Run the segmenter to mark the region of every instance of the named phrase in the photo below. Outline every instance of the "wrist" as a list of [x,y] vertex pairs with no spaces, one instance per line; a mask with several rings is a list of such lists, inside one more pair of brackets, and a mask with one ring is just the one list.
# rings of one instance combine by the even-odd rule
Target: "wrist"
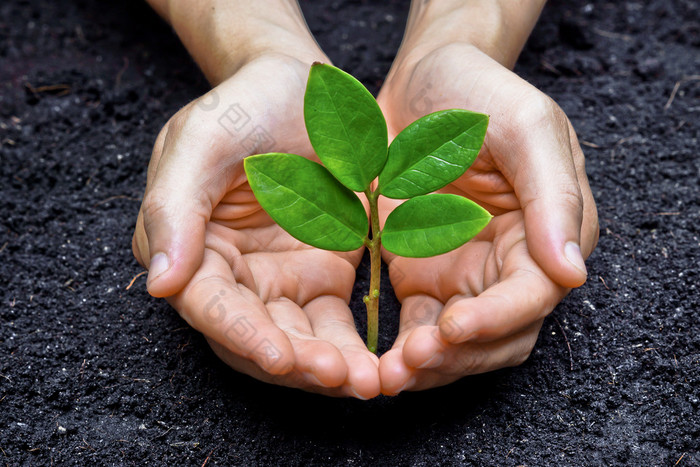
[[404,40],[398,55],[400,58],[412,55],[417,60],[444,46],[454,43],[470,44],[508,68],[512,68],[539,16],[546,0],[442,0],[438,2],[421,2],[414,0],[411,7]]
[[211,0],[193,2],[184,0],[168,0],[165,7],[155,8],[172,26],[186,48],[211,83],[216,85],[232,75],[247,63],[261,56],[272,54],[283,54],[310,63],[316,60],[328,61],[309,31],[297,2],[293,0],[267,0],[263,2],[252,0],[239,0],[235,2]]

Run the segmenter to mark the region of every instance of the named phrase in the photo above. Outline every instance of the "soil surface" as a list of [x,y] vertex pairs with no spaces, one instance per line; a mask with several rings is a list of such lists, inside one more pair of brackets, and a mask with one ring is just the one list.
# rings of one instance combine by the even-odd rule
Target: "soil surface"
[[[589,283],[571,293],[545,321],[535,351],[523,366],[465,379],[444,388],[367,401],[331,399],[264,384],[234,372],[218,361],[201,336],[189,328],[165,302],[148,296],[143,275],[129,291],[125,288],[141,269],[131,255],[130,238],[143,189],[151,147],[158,130],[177,109],[206,91],[207,84],[170,29],[142,2],[6,0],[0,3],[0,461],[8,465],[368,465],[700,465],[700,294],[698,290],[700,247],[700,159],[697,154],[700,117],[700,8],[695,0],[551,2],[518,63],[517,71],[561,104],[580,134],[601,219],[601,243],[589,261]],[[377,92],[401,39],[409,1],[301,1],[310,26],[333,61]],[[391,346],[399,305],[388,293],[383,305],[381,351]],[[368,267],[361,265],[354,302],[360,327]]]

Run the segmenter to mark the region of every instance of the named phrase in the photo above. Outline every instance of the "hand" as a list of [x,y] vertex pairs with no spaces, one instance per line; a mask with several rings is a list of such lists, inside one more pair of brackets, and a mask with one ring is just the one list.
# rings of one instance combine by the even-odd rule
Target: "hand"
[[[591,253],[597,241],[598,226],[595,204],[586,178],[583,155],[568,119],[553,101],[474,46],[464,43],[456,43],[437,48],[425,56],[408,52],[398,58],[378,99],[393,136],[414,120],[430,112],[451,108],[463,108],[491,115],[484,148],[468,173],[441,191],[467,196],[489,210],[495,217],[481,234],[458,250],[430,259],[399,258],[384,252],[396,294],[402,304],[400,332],[392,349],[381,357],[380,372],[383,393],[395,394],[405,389],[417,390],[446,384],[461,377],[521,363],[532,350],[543,319],[565,295],[569,288],[581,285],[587,276],[583,259]],[[399,203],[395,200],[381,199],[382,219]]]
[[186,106],[170,119],[157,138],[149,167],[147,186],[133,241],[134,255],[149,270],[148,289],[154,296],[164,296],[189,324],[204,334],[217,355],[233,368],[261,380],[335,396],[374,397],[379,393],[378,359],[368,351],[356,330],[348,304],[362,250],[342,254],[319,250],[300,243],[277,226],[258,205],[248,185],[242,161],[249,154],[276,151],[314,157],[303,123],[303,95],[311,61],[270,53],[249,62],[207,94]]

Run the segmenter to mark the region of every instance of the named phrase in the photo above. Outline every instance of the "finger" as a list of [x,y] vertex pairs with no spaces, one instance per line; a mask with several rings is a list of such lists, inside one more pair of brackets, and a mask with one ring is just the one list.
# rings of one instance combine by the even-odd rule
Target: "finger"
[[265,247],[271,250],[279,252],[278,259],[272,265],[265,253],[252,253],[247,256],[247,261],[255,277],[276,277],[275,281],[259,281],[258,295],[264,298],[284,296],[297,303],[308,303],[316,297],[344,292],[343,303],[349,301],[352,290],[350,284],[354,282],[355,270],[351,262],[353,256],[361,256],[361,250],[338,254],[330,254],[326,251],[299,244],[300,248],[290,251],[282,251],[277,249],[282,245],[288,250],[290,243],[282,243],[289,235],[283,232],[276,240],[280,241],[280,245],[275,245],[275,240]]
[[268,374],[286,374],[294,368],[295,360],[293,347],[287,335],[275,325],[260,298],[243,285],[237,284],[227,261],[218,254],[207,249],[200,269],[186,288],[180,293],[169,299],[171,303],[190,325],[235,354],[253,361]]
[[401,348],[393,348],[380,357],[379,368],[379,372],[381,384],[381,393],[388,396],[394,396],[409,388],[414,386],[416,382],[416,377],[419,370],[408,366],[404,361]]
[[[402,304],[399,333],[391,350],[384,354],[380,360],[379,372],[381,381],[382,394],[389,395],[396,395],[415,384],[418,364],[409,365],[406,361],[405,348],[405,343],[408,338],[416,329],[431,328],[437,330],[435,324],[443,304],[434,298],[424,295],[413,295],[405,298]],[[439,354],[439,350],[427,351],[430,357],[426,357],[426,361],[433,356]],[[423,343],[427,347],[435,344],[431,339]]]
[[266,372],[253,362],[231,352],[226,348],[215,341],[207,337],[207,341],[216,355],[225,363],[235,370],[241,373],[246,374],[260,381],[276,385],[299,389],[309,392],[321,394],[331,397],[348,397],[340,388],[327,388],[314,383],[310,383],[306,374],[296,368],[288,373],[281,375],[273,375]]
[[572,144],[572,150],[578,179],[583,198],[583,217],[581,231],[581,249],[584,258],[588,258],[597,244],[599,236],[599,232],[598,215],[596,205],[589,183],[585,167],[585,159],[576,134],[571,124],[569,122],[569,133]]
[[217,205],[212,213],[210,220],[234,230],[240,230],[248,228],[259,228],[266,225],[271,227],[275,223],[261,207],[256,198],[249,185],[247,183],[226,194]]
[[[138,214],[134,232],[132,239],[132,251],[136,259],[143,267],[148,268],[150,261],[150,257],[148,245],[148,238],[145,231],[143,221],[143,209],[140,209]],[[161,157],[166,136],[167,135],[170,122],[167,122],[161,130],[156,138],[149,163],[147,174],[147,187],[149,181],[152,180],[155,173],[155,170]]]
[[439,191],[454,194],[466,197],[476,202],[493,215],[499,215],[506,212],[520,209],[520,203],[514,192],[511,183],[504,177],[503,173],[494,166],[491,158],[482,156],[477,158],[462,177]]
[[295,357],[295,369],[303,373],[306,380],[309,384],[328,388],[342,385],[346,379],[348,369],[342,354],[334,345],[313,335],[313,331],[306,314],[297,304],[285,298],[270,301],[266,305],[267,309],[275,324],[287,334],[294,349]]
[[340,352],[345,360],[348,370],[344,388],[348,395],[361,399],[367,399],[375,397],[380,393],[380,386],[377,357],[369,351],[357,332],[351,313],[347,305],[346,301],[337,296],[325,295],[315,299],[305,305],[303,310],[307,313],[315,336],[333,344]]
[[[494,341],[482,343],[478,342],[469,342],[461,344],[450,344],[445,347],[441,364],[429,369],[416,369],[413,378],[404,390],[418,391],[445,385],[469,375],[474,375],[496,370],[502,368],[520,365],[528,359],[535,344],[543,320],[538,320],[519,333]],[[404,355],[417,342],[426,337],[419,334],[420,330],[415,330],[416,336],[411,335],[405,345]]]
[[499,339],[522,330],[534,321],[542,318],[551,312],[559,301],[564,297],[567,291],[550,280],[529,257],[527,246],[522,241],[512,246],[502,267],[501,274],[505,279],[493,285],[477,296],[456,295],[448,302],[438,321],[442,337],[448,342],[459,343],[468,341],[483,342]]
[[148,291],[155,296],[167,296],[176,293],[188,282],[201,262],[204,249],[204,232],[213,208],[223,196],[229,184],[242,184],[246,180],[241,169],[237,171],[240,180],[234,181],[220,175],[237,173],[226,166],[240,161],[238,157],[224,158],[226,148],[215,143],[216,138],[207,137],[211,130],[205,117],[198,122],[197,117],[202,111],[195,106],[191,106],[171,119],[160,157],[149,170],[152,175],[149,181],[142,205],[143,227],[148,240],[149,262]]
[[409,335],[417,328],[424,326],[435,326],[439,315],[444,306],[440,301],[430,296],[417,294],[405,298],[402,303],[399,327],[399,332],[392,348],[401,348]]
[[[483,343],[471,342],[460,344],[445,344],[440,351],[440,362],[429,367],[417,368],[406,362],[406,354],[417,354],[416,346],[425,348],[425,342],[435,342],[435,328],[424,326],[415,329],[405,341],[402,356],[396,348],[383,356],[380,368],[381,372],[383,393],[387,395],[394,395],[404,391],[418,391],[446,385],[464,377],[522,364],[529,356],[536,342],[542,320],[538,320],[523,331],[500,340]],[[391,387],[392,378],[398,380],[400,376],[403,385],[399,387]],[[427,353],[419,359],[427,358]]]
[[564,287],[577,287],[584,283],[587,273],[581,250],[581,228],[583,216],[583,199],[572,152],[572,142],[569,136],[568,120],[562,110],[548,97],[538,92],[530,92],[520,99],[519,110],[511,121],[494,125],[494,130],[486,142],[490,149],[500,154],[499,160],[507,177],[511,179],[514,190],[523,208],[528,246],[533,257],[547,274],[555,281]]
[[148,242],[143,225],[143,216],[141,211],[139,211],[132,239],[132,253],[141,266],[147,268],[148,263],[150,258],[148,254]]
[[407,337],[403,346],[403,357],[406,365],[414,368],[423,369],[435,368],[441,366],[445,358],[445,351],[451,345],[443,339],[438,326],[421,326],[414,329]]

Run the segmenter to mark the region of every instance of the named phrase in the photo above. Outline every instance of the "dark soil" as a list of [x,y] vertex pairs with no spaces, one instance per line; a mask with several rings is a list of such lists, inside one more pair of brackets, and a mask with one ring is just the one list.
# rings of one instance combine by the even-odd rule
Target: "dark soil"
[[[0,460],[8,465],[272,465],[276,464],[419,465],[450,464],[511,465],[700,465],[700,294],[698,290],[700,247],[700,159],[697,154],[700,119],[700,8],[695,0],[554,2],[546,8],[516,70],[558,101],[577,128],[588,159],[588,171],[601,216],[601,240],[589,263],[589,283],[571,293],[545,322],[534,353],[523,366],[462,380],[446,388],[366,401],[331,399],[260,383],[229,370],[165,302],[146,295],[144,276],[124,290],[141,268],[131,256],[130,241],[154,137],[173,112],[208,89],[206,83],[171,31],[142,2],[4,0],[0,5]],[[309,24],[332,59],[376,92],[400,42],[409,2],[317,1],[302,1]],[[389,348],[398,306],[388,298],[383,305],[382,350]],[[354,299],[360,313],[362,282]],[[367,275],[365,263],[357,274],[361,283]]]

